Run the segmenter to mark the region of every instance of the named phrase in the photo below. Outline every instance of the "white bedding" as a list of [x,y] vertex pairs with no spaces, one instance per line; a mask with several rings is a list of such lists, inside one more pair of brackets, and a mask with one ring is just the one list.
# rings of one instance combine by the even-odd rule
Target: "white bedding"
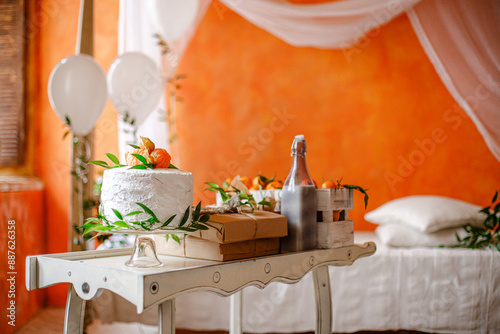
[[[351,267],[330,267],[333,310],[333,332],[350,332],[362,330],[382,330],[401,329],[443,333],[500,333],[500,252],[493,250],[478,250],[427,248],[391,248],[381,245],[374,233],[355,232],[355,242],[376,241],[377,251],[372,257],[359,259]],[[313,331],[315,327],[315,305],[312,278],[309,273],[300,283],[292,285],[274,283],[262,290],[252,287],[245,289],[243,295],[244,307],[243,331],[248,332],[296,332]],[[229,299],[207,292],[195,292],[176,298],[176,327],[194,330],[229,330]],[[93,305],[102,321],[136,321],[135,308],[115,296],[106,294]],[[141,318],[148,323],[156,323],[156,312],[151,312]]]

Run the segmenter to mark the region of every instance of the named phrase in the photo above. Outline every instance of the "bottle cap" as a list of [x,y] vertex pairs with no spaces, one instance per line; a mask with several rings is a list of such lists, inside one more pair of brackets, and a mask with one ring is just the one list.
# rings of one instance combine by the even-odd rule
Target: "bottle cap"
[[302,135],[297,135],[295,136],[295,140],[300,141],[305,141],[304,135],[300,134]]
[[306,145],[304,135],[296,135],[292,144],[291,151],[291,155],[296,155],[304,157],[306,154]]

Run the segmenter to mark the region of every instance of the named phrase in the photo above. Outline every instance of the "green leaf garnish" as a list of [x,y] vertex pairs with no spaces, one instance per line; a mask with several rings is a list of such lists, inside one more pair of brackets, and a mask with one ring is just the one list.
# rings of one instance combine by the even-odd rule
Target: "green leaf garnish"
[[133,156],[139,160],[139,161],[145,165],[149,164],[148,163],[145,157],[139,154],[133,153],[132,156]]
[[143,165],[137,165],[130,167],[130,169],[147,169],[147,166]]
[[190,209],[189,207],[188,207],[185,212],[179,224],[179,227],[182,227],[187,221],[189,217]]
[[129,228],[129,225],[125,222],[123,220],[119,220],[114,222],[113,223],[113,224],[119,227],[128,228]]
[[131,144],[128,145],[135,149],[139,149],[141,148],[137,145]]
[[[201,207],[201,202],[199,202],[195,209],[190,225],[186,225],[191,211],[191,206],[187,207],[181,220],[179,226],[170,228],[168,226],[174,219],[176,215],[170,216],[160,227],[158,218],[152,210],[142,203],[136,203],[145,211],[133,211],[124,215],[117,210],[112,208],[113,213],[120,219],[111,223],[102,213],[102,207],[99,208],[99,212],[96,217],[87,218],[85,224],[75,229],[84,229],[83,234],[94,232],[98,232],[98,235],[110,233],[114,231],[127,229],[137,231],[154,231],[158,230],[171,231],[180,231],[188,233],[210,228],[202,223],[209,221],[210,215],[206,214],[200,217]],[[136,215],[145,213],[150,216],[148,219],[140,221],[133,221],[128,223],[124,221],[123,217],[127,217]]]
[[272,204],[270,202],[264,200],[264,199],[262,200],[256,204],[270,207],[272,207]]
[[194,211],[192,220],[194,221],[198,221],[201,209],[201,202],[199,202],[195,209],[195,211]]
[[[355,185],[340,185],[343,187],[349,189],[354,189],[360,191],[363,195],[364,193],[364,198],[365,210],[367,207],[369,198],[367,193],[366,191],[370,190],[368,189],[363,189],[362,187]],[[340,182],[342,179],[341,180],[337,182],[340,183]]]
[[110,153],[106,153],[107,157],[113,162],[118,165],[120,164],[119,159],[114,155]]
[[129,168],[131,169],[144,169],[142,170],[149,168],[145,165],[141,164],[142,165],[136,165]]
[[177,235],[173,234],[171,234],[171,238],[179,244],[180,244],[180,239]]
[[135,203],[138,205],[142,208],[143,208],[144,212],[148,214],[153,218],[155,222],[159,222],[158,218],[156,216],[152,210],[150,209],[145,205],[141,203]]
[[173,169],[180,169],[178,168],[172,164],[170,164],[168,168]]
[[112,210],[115,214],[118,219],[123,220],[123,217],[119,211],[115,209],[112,209]]
[[87,163],[90,164],[94,164],[105,168],[109,168],[109,165],[104,161],[97,160],[95,161],[91,161]]
[[177,215],[174,215],[170,217],[170,219],[169,217],[167,221],[165,221],[161,227],[162,228],[168,226],[173,220],[176,216]]
[[[210,214],[206,213],[208,214],[205,214],[199,218],[199,223],[204,223],[208,222],[210,218]],[[205,225],[204,227],[206,227]],[[207,228],[208,230],[208,227]]]
[[127,217],[143,213],[143,211],[134,211],[132,212],[131,212],[125,215],[125,217]]

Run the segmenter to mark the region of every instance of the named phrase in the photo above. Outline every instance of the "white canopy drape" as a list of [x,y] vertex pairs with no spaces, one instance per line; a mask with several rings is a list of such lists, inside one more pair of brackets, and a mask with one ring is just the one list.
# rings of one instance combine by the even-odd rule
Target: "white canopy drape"
[[299,47],[307,46],[326,49],[350,47],[363,38],[365,34],[398,16],[421,0],[348,0],[306,5],[292,4],[283,0],[254,0],[250,1],[234,0],[219,0],[224,4],[257,26],[267,31],[291,45]]
[[456,101],[474,122],[494,156],[500,161],[500,1],[494,0],[469,0],[465,1],[447,0],[425,0],[408,11],[409,18],[422,45],[440,77]]
[[[224,4],[251,22],[293,46],[305,46],[321,48],[347,48],[356,44],[370,31],[377,28],[402,13],[406,11],[421,43],[441,78],[454,98],[473,120],[495,157],[500,161],[500,37],[500,1],[490,0],[343,0],[317,4],[292,4],[284,0],[219,0]],[[142,51],[149,54],[158,54],[158,46],[144,40],[151,40],[152,31],[151,20],[145,8],[150,1],[130,0],[121,0],[119,40],[121,45],[128,46],[122,49]],[[178,54],[179,59],[211,0],[199,0],[198,16],[191,29],[181,36],[175,44],[183,46]],[[139,131],[150,134],[159,132],[166,133],[167,127],[165,123],[158,123],[152,114]]]

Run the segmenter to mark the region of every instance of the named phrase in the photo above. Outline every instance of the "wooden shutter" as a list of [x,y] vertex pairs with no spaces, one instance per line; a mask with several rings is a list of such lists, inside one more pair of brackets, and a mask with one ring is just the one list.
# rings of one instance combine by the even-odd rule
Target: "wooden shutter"
[[24,75],[23,71],[24,57],[24,0],[0,0],[0,166],[14,166],[23,164],[24,128]]

